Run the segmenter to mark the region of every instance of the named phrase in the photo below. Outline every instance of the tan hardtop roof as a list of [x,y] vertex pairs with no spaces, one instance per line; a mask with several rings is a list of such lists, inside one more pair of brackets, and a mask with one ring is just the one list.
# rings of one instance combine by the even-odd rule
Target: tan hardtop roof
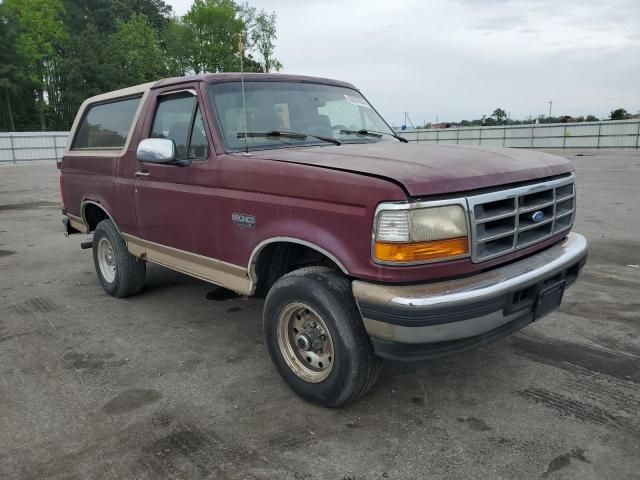
[[83,103],[81,110],[83,110],[86,105],[108,101],[112,99],[143,94],[150,90],[156,82],[151,82],[147,83],[124,88],[108,92],[87,98]]
[[355,89],[355,86],[346,82],[330,79],[318,77],[273,73],[269,74],[261,73],[248,73],[231,72],[227,73],[206,73],[188,76],[167,78],[158,81],[153,84],[152,88],[164,87],[171,85],[195,81],[204,82],[219,82],[240,81],[243,75],[245,81],[273,81],[311,83],[317,83],[340,86]]
[[[235,72],[233,73],[208,73],[179,77],[172,77],[108,92],[88,98],[83,103],[83,107],[89,104],[97,103],[119,98],[146,93],[151,89],[191,82],[218,82],[241,81],[242,74]],[[324,78],[298,75],[278,74],[250,73],[244,73],[244,81],[273,81],[311,83],[317,83],[340,86],[355,89],[356,87],[350,83]]]

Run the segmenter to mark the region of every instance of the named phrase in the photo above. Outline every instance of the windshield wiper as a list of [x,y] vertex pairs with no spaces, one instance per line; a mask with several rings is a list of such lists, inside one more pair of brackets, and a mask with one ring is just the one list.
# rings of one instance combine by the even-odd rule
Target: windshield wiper
[[331,137],[322,136],[305,133],[284,131],[272,130],[273,131],[259,132],[238,132],[236,136],[238,138],[279,138],[277,137],[286,138],[304,140],[308,137],[312,137],[338,146],[342,144],[340,141]]
[[342,134],[353,134],[378,138],[380,138],[384,135],[388,135],[393,137],[404,143],[408,143],[407,139],[398,135],[394,133],[363,129],[355,130],[341,129],[340,132]]

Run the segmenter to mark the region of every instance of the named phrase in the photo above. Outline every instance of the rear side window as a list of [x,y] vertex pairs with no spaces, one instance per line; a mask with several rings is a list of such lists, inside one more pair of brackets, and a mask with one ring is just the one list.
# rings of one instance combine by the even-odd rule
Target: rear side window
[[205,131],[196,96],[188,92],[181,92],[175,94],[167,95],[160,97],[152,125],[151,137],[172,139],[176,147],[177,159],[202,159],[208,157],[208,145]]
[[132,98],[128,98],[107,103],[90,106],[81,122],[73,144],[72,149],[121,149],[125,144],[131,128],[134,116],[140,101],[140,97]]

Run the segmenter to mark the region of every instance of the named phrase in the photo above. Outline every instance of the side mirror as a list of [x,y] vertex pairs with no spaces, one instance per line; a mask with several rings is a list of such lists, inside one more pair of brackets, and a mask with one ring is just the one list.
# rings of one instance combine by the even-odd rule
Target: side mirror
[[176,161],[176,149],[173,140],[162,138],[147,138],[140,142],[137,149],[137,157],[139,161],[151,163],[170,163]]

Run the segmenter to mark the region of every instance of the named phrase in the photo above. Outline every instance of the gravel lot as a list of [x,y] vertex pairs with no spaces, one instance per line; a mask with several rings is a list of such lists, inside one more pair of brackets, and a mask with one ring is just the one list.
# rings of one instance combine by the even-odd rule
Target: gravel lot
[[327,410],[310,405],[297,398],[280,379],[270,361],[262,340],[260,300],[207,300],[213,286],[158,267],[149,267],[144,293],[123,301],[106,296],[95,275],[90,251],[78,248],[85,235],[64,238],[60,219],[57,171],[52,163],[0,166],[0,479],[176,478],[181,479],[326,479],[493,478],[638,479],[640,467],[640,152],[584,152],[584,156],[567,153],[577,167],[579,201],[576,228],[590,239],[590,258],[579,283],[567,292],[561,310],[517,334],[485,348],[456,357],[423,363],[385,363],[380,382],[367,397],[343,410]]

